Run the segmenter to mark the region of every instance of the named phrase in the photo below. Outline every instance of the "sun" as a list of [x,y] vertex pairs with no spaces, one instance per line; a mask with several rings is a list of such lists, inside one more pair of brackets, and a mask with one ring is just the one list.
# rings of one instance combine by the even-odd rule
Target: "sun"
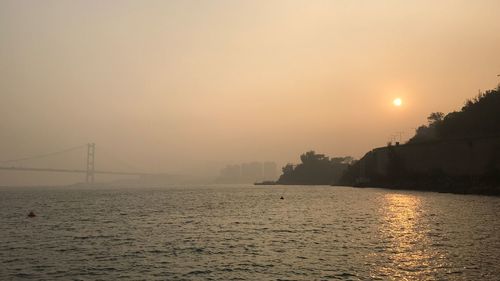
[[400,107],[402,104],[403,103],[401,98],[397,98],[393,100],[393,105],[397,107]]

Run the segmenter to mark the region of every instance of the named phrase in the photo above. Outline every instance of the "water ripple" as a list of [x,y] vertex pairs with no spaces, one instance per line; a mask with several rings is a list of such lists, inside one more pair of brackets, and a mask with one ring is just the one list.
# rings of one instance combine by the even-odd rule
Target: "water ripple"
[[[500,275],[500,221],[496,218],[500,210],[500,198],[412,192],[334,187],[193,186],[157,189],[105,188],[20,188],[0,188],[0,279],[93,280],[97,279],[148,280],[497,280]],[[27,209],[34,209],[38,216],[33,219],[26,218]],[[286,200],[278,199],[286,189]]]

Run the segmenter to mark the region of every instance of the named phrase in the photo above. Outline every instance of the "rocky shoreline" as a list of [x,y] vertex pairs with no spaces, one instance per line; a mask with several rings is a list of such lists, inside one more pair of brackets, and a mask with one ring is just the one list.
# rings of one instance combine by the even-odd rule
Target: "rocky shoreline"
[[491,180],[491,179],[467,177],[442,177],[444,178],[432,179],[406,179],[390,181],[373,181],[349,185],[348,186],[363,188],[373,187],[400,190],[427,191],[443,193],[481,195],[496,196],[500,196],[500,186],[499,181]]

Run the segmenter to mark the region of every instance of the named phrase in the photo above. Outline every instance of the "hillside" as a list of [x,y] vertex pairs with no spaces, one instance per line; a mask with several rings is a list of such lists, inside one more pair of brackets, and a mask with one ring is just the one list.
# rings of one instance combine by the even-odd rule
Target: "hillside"
[[495,89],[487,91],[466,102],[460,111],[452,112],[446,115],[439,112],[432,113],[428,118],[429,123],[418,128],[415,135],[404,145],[389,146],[374,149],[366,154],[362,159],[350,166],[342,176],[339,182],[344,185],[380,187],[419,190],[430,190],[442,192],[483,194],[500,195],[500,86]]
[[428,118],[428,125],[423,125],[418,128],[414,137],[410,139],[408,143],[419,143],[431,141],[451,139],[490,136],[500,134],[500,86],[495,89],[489,90],[480,94],[474,98],[467,101],[460,111],[452,112],[446,115],[440,112],[431,113]]
[[352,157],[336,157],[330,158],[322,154],[318,154],[313,151],[309,151],[301,155],[301,163],[297,165],[287,164],[282,170],[283,172],[276,184],[295,185],[328,185],[336,182],[344,172],[352,161]]

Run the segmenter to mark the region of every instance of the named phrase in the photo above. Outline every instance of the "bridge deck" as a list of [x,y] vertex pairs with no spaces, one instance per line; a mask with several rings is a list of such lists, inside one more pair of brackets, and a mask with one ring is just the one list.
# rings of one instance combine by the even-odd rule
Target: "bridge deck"
[[[49,172],[53,172],[76,173],[81,173],[86,174],[88,170],[73,169],[51,168],[44,168],[22,167],[1,167],[0,165],[0,170],[23,171]],[[131,172],[109,171],[96,170],[92,173],[97,174],[122,175],[135,175],[139,176],[144,175],[155,175],[151,173]]]

